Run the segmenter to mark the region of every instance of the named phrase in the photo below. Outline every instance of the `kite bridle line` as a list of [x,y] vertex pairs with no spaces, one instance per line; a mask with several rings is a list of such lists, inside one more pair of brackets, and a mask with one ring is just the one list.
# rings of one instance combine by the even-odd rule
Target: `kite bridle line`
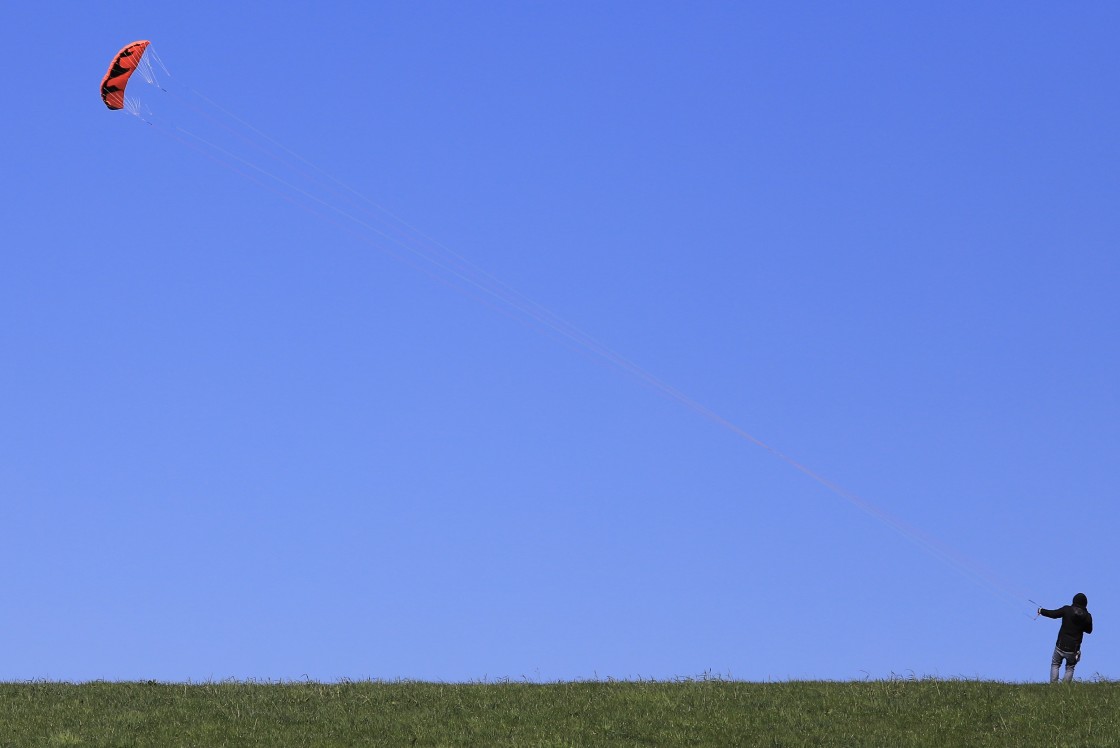
[[[911,542],[997,596],[1020,604],[1023,600],[1039,606],[986,567],[909,524],[879,506],[842,487],[755,436],[602,343],[546,307],[515,290],[439,242],[427,236],[373,200],[188,86],[188,90],[218,112],[308,167],[378,212],[376,217],[358,204],[355,210],[340,201],[338,192],[322,186],[323,180],[300,173],[330,193],[323,197],[295,184],[252,161],[208,141],[183,128],[175,128],[196,143],[168,132],[173,138],[253,182],[341,228],[370,245],[408,263],[428,275],[523,322],[539,332],[549,332],[574,345],[595,360],[629,376],[751,444],[770,453],[869,516],[890,527]],[[288,169],[299,169],[267,148],[224,122],[220,124]],[[149,60],[141,73],[146,83],[185,100],[160,84]],[[170,78],[170,74],[161,59],[149,48],[147,52]],[[264,181],[241,169],[237,163],[264,177]],[[405,250],[405,256],[386,244]],[[217,120],[211,113],[203,112],[210,120]],[[388,218],[389,226],[376,225]]]

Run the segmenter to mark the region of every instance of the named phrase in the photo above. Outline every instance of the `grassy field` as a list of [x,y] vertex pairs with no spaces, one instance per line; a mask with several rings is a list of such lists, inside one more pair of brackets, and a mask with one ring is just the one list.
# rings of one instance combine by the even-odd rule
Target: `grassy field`
[[193,684],[106,682],[77,684],[42,682],[0,684],[0,746],[195,746],[207,748],[230,746],[577,746],[1111,746],[1120,745],[1120,683],[1104,681],[1058,686],[959,680],[917,680],[754,683],[703,679],[674,682],[604,682],[447,684],[419,682],[272,683],[234,682]]

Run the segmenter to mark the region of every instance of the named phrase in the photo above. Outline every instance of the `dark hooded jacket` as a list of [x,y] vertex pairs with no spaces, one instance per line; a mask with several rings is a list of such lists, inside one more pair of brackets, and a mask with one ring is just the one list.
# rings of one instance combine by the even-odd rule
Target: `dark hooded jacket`
[[1072,605],[1067,605],[1055,610],[1040,609],[1039,614],[1049,618],[1062,620],[1056,644],[1058,649],[1065,652],[1076,652],[1080,651],[1084,633],[1092,633],[1093,627],[1092,617],[1087,608],[1087,599],[1084,594],[1079,593],[1073,597]]

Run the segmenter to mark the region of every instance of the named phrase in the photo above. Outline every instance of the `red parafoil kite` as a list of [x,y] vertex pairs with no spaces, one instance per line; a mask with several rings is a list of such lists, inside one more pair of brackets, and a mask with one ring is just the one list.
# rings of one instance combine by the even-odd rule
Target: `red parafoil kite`
[[109,110],[119,110],[124,108],[125,102],[124,92],[131,75],[136,69],[142,57],[150,42],[146,40],[141,40],[129,44],[122,48],[114,58],[101,84],[101,96]]

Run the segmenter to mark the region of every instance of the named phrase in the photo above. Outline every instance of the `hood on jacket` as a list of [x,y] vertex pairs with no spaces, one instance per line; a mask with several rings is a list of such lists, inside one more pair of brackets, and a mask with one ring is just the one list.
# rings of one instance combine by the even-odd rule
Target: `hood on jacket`
[[1073,596],[1072,601],[1073,605],[1085,608],[1087,605],[1087,596],[1083,593],[1078,593]]

